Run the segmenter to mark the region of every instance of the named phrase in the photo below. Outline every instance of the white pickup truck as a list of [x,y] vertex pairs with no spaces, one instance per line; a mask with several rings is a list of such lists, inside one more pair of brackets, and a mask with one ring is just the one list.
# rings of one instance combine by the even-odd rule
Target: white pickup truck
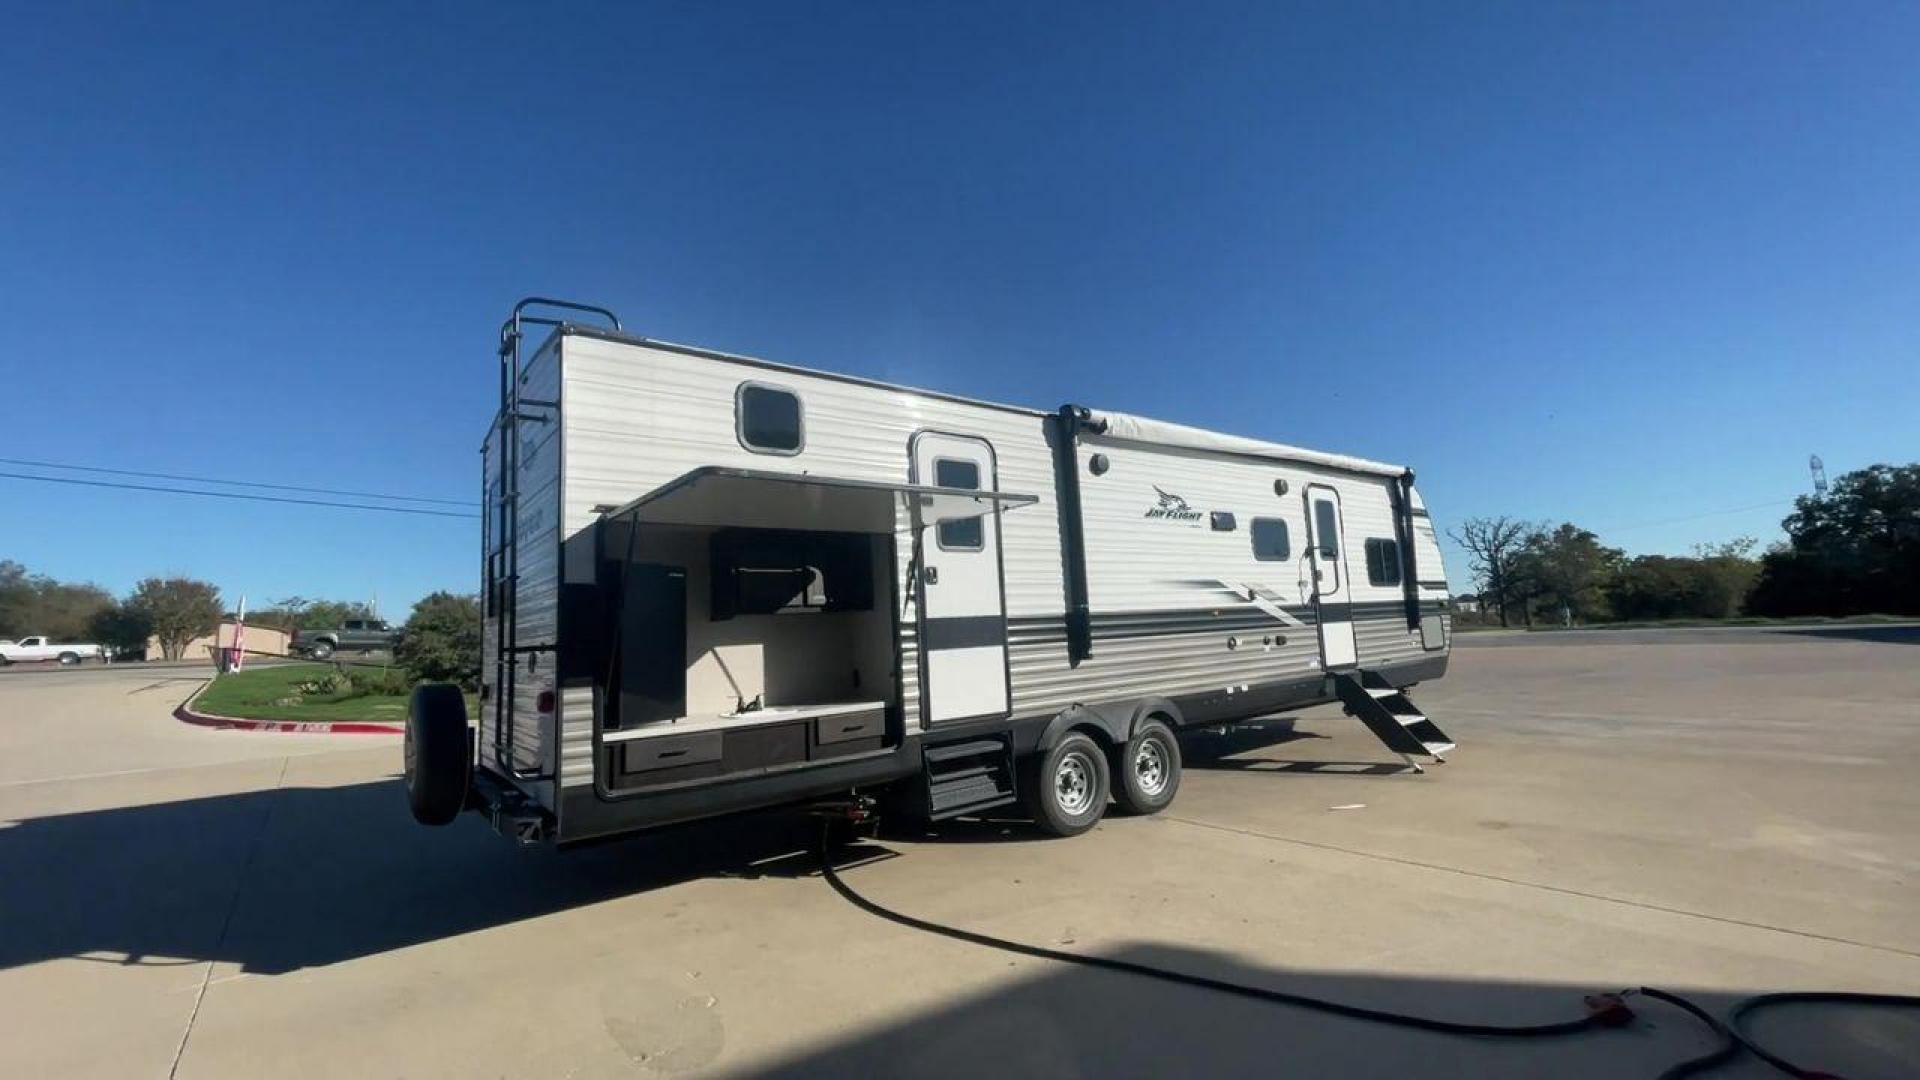
[[0,665],[22,662],[45,661],[57,661],[64,666],[76,665],[87,659],[106,660],[105,650],[99,644],[83,643],[56,643],[44,636],[30,636],[17,641],[0,639]]

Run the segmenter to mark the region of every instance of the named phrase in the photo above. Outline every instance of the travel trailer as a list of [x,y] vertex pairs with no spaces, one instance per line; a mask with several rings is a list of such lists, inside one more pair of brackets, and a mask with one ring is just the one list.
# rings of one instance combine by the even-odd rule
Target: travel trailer
[[1449,646],[1448,591],[1433,527],[1407,468],[1071,405],[1045,412],[650,340],[624,332],[610,310],[532,298],[518,304],[500,332],[500,406],[482,445],[484,660],[477,727],[454,687],[421,688],[406,731],[406,775],[415,817],[436,825],[475,809],[506,836],[564,844],[766,806],[876,793],[934,820],[1023,802],[1042,830],[1066,836],[1092,828],[1112,802],[1130,813],[1154,813],[1175,798],[1182,763],[1175,733],[1337,700],[1413,766],[1453,747],[1404,692],[1445,672]]

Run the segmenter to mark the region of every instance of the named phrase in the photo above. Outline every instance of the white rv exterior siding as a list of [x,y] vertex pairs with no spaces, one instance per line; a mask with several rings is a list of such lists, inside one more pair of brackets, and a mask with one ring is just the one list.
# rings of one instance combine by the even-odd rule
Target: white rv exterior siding
[[501,430],[497,424],[488,433],[482,447],[483,505],[481,567],[483,621],[482,626],[481,680],[483,691],[478,723],[477,746],[482,748],[482,761],[489,761],[495,722],[492,697],[496,675],[494,664],[502,630],[501,619],[492,606],[493,600],[485,591],[488,578],[488,565],[496,545],[500,543],[497,505],[501,465]]
[[[977,436],[992,443],[999,490],[1036,496],[1038,503],[997,515],[1004,569],[1013,717],[1048,716],[1074,703],[1217,692],[1312,675],[1320,669],[1319,643],[1301,558],[1308,544],[1303,493],[1310,482],[1336,486],[1343,502],[1347,570],[1361,663],[1373,664],[1425,656],[1418,630],[1409,632],[1401,588],[1368,584],[1363,544],[1367,537],[1395,537],[1389,476],[1203,448],[1155,445],[1083,433],[1077,452],[1092,629],[1092,655],[1071,666],[1066,633],[1066,583],[1050,415],[647,342],[568,333],[550,340],[526,367],[522,398],[560,402],[558,424],[523,423],[517,645],[549,645],[557,634],[561,543],[597,522],[596,509],[624,505],[698,468],[735,467],[892,483],[910,480],[909,441],[920,430]],[[751,452],[736,436],[736,390],[746,382],[791,390],[802,402],[804,442],[799,454]],[[575,686],[560,693],[557,723],[559,786],[584,787],[593,783],[593,689]],[[903,520],[896,525],[896,601],[902,605],[900,692],[910,734],[919,731],[919,677],[908,568],[913,540]],[[536,677],[521,676],[514,699],[516,764],[537,769],[554,762],[553,730],[540,722],[534,700],[555,669],[551,654],[542,656]],[[1285,563],[1255,560],[1250,535],[1255,516],[1286,520],[1293,550]],[[1430,522],[1419,517],[1415,545],[1422,580],[1443,580]],[[1183,501],[1198,519],[1148,517],[1165,491]],[[1213,531],[1207,514],[1218,509],[1235,515],[1233,531]],[[546,785],[522,785],[550,808],[558,794]],[[497,440],[488,440],[488,483],[498,467]],[[486,622],[489,680],[497,622]],[[491,748],[490,710],[483,710],[481,747]],[[1109,469],[1095,477],[1088,460],[1106,454]]]
[[[728,466],[896,483],[909,479],[909,440],[916,431],[935,430],[985,437],[994,447],[999,489],[1039,496],[1039,503],[1001,515],[1009,619],[1050,614],[1058,620],[1064,608],[1057,510],[1046,414],[957,400],[735,359],[578,335],[562,338],[563,414],[566,468],[562,529],[568,537],[594,523],[596,506],[619,506],[699,467]],[[743,381],[790,389],[803,403],[804,446],[796,456],[764,454],[745,449],[736,436],[735,391]],[[561,775],[564,786],[592,783],[592,695],[589,689],[569,689],[561,700]],[[911,727],[918,718],[917,660],[910,611],[903,621],[903,705]],[[911,535],[903,528],[898,534],[899,587],[904,601]],[[1063,637],[1054,648],[1064,668]]]
[[[514,765],[523,770],[547,772],[553,768],[553,732],[536,711],[539,692],[554,685],[558,615],[560,519],[563,455],[560,423],[522,423],[517,538],[519,548],[516,599],[516,644],[520,649],[543,648],[532,668],[518,655],[519,671],[515,680],[513,743]],[[544,348],[531,361],[522,375],[520,395],[529,402],[557,401],[561,390],[558,349]],[[532,415],[552,415],[549,408],[528,404],[522,410]],[[539,786],[543,801],[551,799],[552,786],[546,783]]]

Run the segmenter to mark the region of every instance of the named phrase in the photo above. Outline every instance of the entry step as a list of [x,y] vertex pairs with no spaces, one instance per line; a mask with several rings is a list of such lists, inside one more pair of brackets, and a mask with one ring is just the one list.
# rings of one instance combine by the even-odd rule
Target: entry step
[[1443,762],[1443,755],[1455,749],[1456,744],[1398,688],[1378,673],[1363,670],[1355,672],[1335,672],[1333,676],[1336,689],[1348,713],[1361,720],[1387,748],[1399,754],[1418,771],[1413,755],[1425,756]]
[[1010,740],[1002,738],[988,738],[926,748],[923,752],[923,768],[927,794],[927,815],[930,820],[941,820],[976,812],[1013,802],[1016,796]]

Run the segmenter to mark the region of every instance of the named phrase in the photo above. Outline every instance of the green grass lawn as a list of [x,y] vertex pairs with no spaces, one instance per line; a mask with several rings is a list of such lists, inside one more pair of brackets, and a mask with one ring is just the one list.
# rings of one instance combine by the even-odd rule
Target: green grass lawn
[[[334,666],[323,662],[252,667],[241,672],[219,675],[195,703],[196,710],[216,715],[247,719],[306,722],[354,721],[404,723],[409,700],[405,694],[369,693],[350,688],[333,693],[300,693],[297,685],[322,678],[334,671]],[[468,694],[469,713],[475,713],[475,698]]]

